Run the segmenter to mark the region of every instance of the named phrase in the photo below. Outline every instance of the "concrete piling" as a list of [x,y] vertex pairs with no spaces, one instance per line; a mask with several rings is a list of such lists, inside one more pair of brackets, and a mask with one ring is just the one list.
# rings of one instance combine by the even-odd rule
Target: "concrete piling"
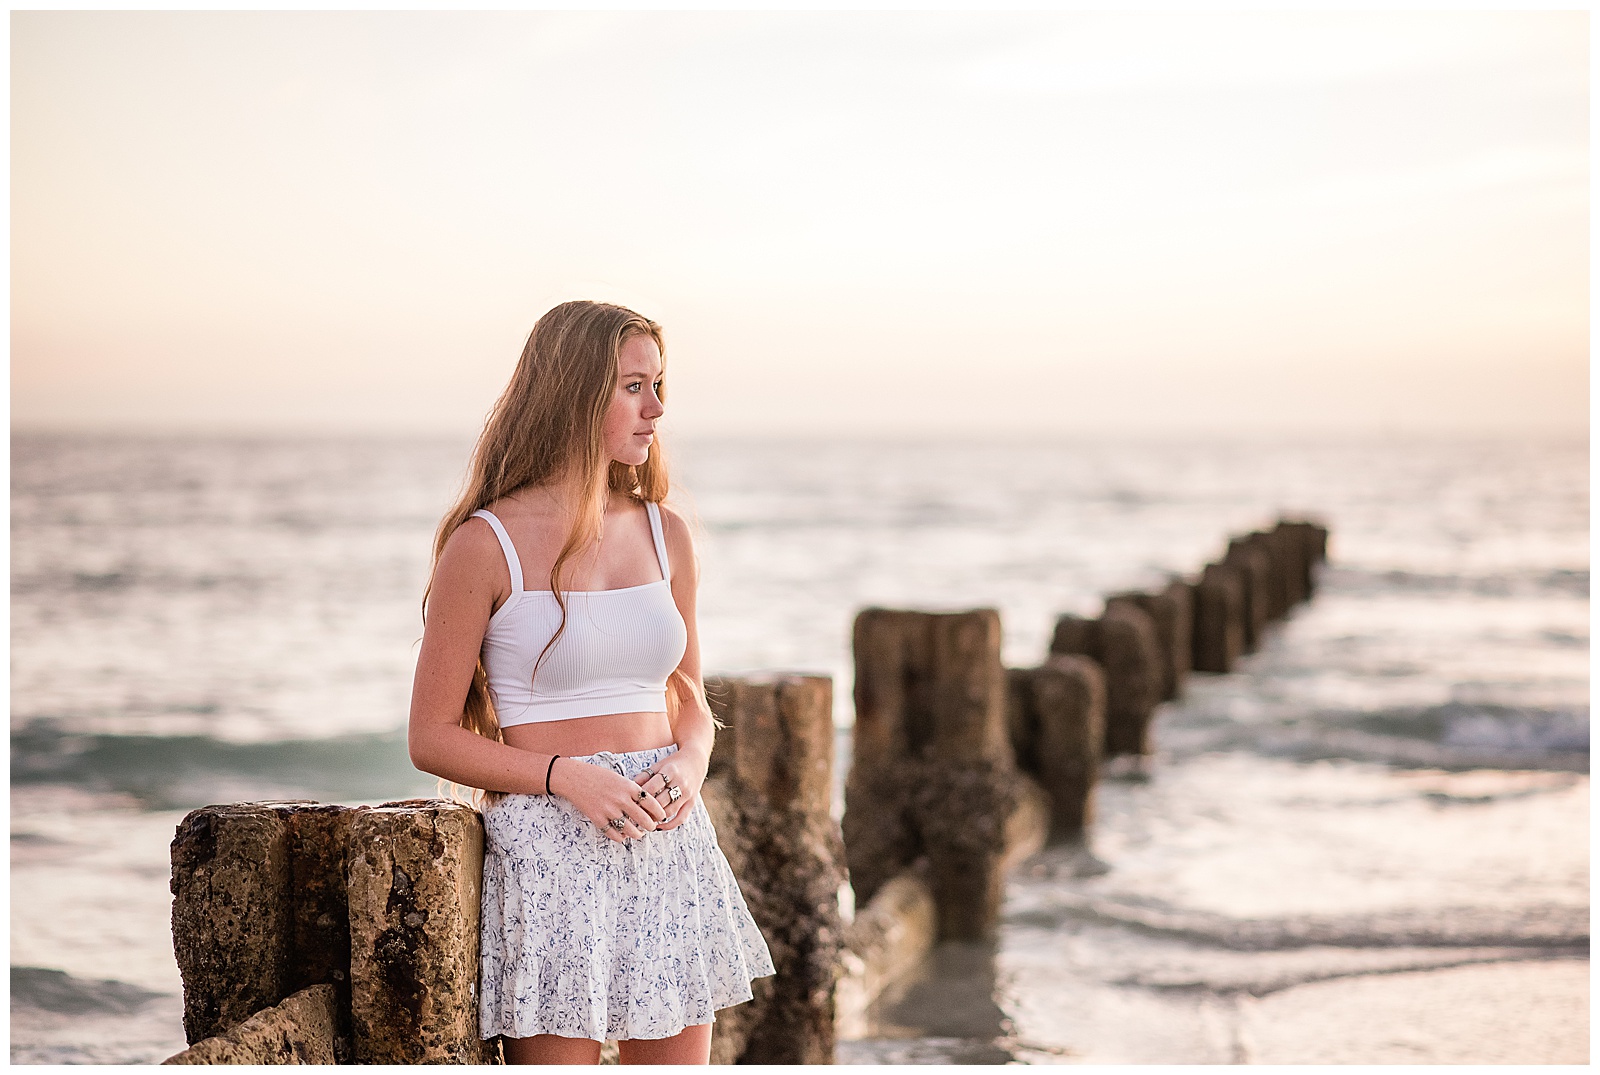
[[1267,623],[1281,615],[1283,584],[1281,573],[1276,570],[1275,558],[1265,546],[1275,543],[1252,540],[1261,534],[1231,539],[1222,563],[1236,569],[1241,584],[1242,618],[1242,653],[1252,653],[1260,646]]
[[1236,567],[1220,564],[1207,564],[1194,588],[1193,668],[1197,671],[1229,673],[1243,652],[1245,611],[1241,573]]
[[1000,660],[999,614],[989,609],[945,614],[868,609],[855,622],[856,686],[855,754],[847,786],[844,834],[853,885],[859,904],[868,902],[880,887],[924,855],[928,856],[941,940],[977,939],[992,935],[998,925],[1008,824],[1023,802],[1006,726],[1006,679]]
[[1298,550],[1293,547],[1297,544],[1292,537],[1275,531],[1258,531],[1245,535],[1244,540],[1266,553],[1270,566],[1270,579],[1268,597],[1268,618],[1273,621],[1283,619],[1302,596],[1298,595],[1295,579]]
[[1163,679],[1163,663],[1154,621],[1141,609],[1128,605],[1115,605],[1107,608],[1101,618],[1101,662],[1105,671],[1107,687],[1105,753],[1107,757],[1150,754],[1149,727],[1156,705],[1160,702]]
[[292,954],[286,988],[293,993],[325,983],[332,989],[336,1055],[341,1064],[353,1061],[350,1021],[350,929],[345,871],[345,853],[352,810],[339,806],[301,803],[279,807],[288,825],[291,911],[293,922]]
[[350,821],[346,874],[348,882],[353,1043],[357,1063],[485,1063],[493,1052],[478,1036],[478,929],[484,841],[481,819],[471,806],[429,798],[358,809]]
[[1167,586],[1156,592],[1122,592],[1106,597],[1107,608],[1116,603],[1130,604],[1148,613],[1156,628],[1157,640],[1164,658],[1160,700],[1173,700],[1180,696],[1184,680],[1191,666],[1193,600],[1191,585],[1174,577]]
[[719,1014],[713,1035],[713,1062],[786,1064],[832,1063],[836,1023],[835,986],[843,931],[837,896],[845,878],[843,841],[831,814],[833,749],[832,686],[829,677],[786,675],[711,679],[706,690],[714,712],[726,726],[719,731],[705,796],[723,848],[773,956],[776,976],[760,980],[752,1002]]
[[1109,602],[1098,621],[1069,616],[1058,618],[1051,645],[1051,654],[1078,654],[1096,660],[1104,671],[1106,694],[1106,710],[1103,757],[1149,754],[1149,724],[1165,688],[1167,662],[1162,651],[1155,620],[1138,605],[1128,601]]
[[1305,532],[1299,527],[1287,525],[1281,520],[1272,530],[1261,533],[1259,538],[1273,549],[1281,565],[1283,595],[1282,608],[1285,615],[1293,606],[1308,599],[1310,594],[1310,561]]
[[208,807],[192,812],[181,821],[171,848],[174,950],[184,985],[184,1027],[190,1045],[228,1030],[262,1009],[274,1005],[288,994],[293,934],[289,826],[273,804],[247,803]]
[[842,823],[850,878],[857,905],[862,907],[888,882],[921,854],[920,835],[907,807],[918,779],[918,759],[914,750],[911,724],[927,722],[932,671],[924,613],[870,608],[858,614],[852,627],[855,661],[853,751],[846,787],[846,809]]
[[1008,726],[1018,767],[1036,777],[1050,800],[1050,838],[1066,842],[1083,842],[1093,815],[1094,791],[1103,747],[1106,700],[1105,677],[1098,663],[1086,656],[1057,653],[1039,668],[1008,669]]
[[932,732],[920,750],[922,779],[916,788],[915,809],[932,874],[942,940],[969,940],[990,937],[997,929],[1003,893],[1005,827],[1020,801],[1005,723],[1005,677],[1000,658],[1001,626],[998,613],[988,609],[929,617],[934,673],[931,696]]
[[1299,600],[1307,600],[1313,595],[1315,587],[1315,567],[1326,560],[1328,529],[1323,525],[1307,521],[1280,520],[1272,533],[1292,555],[1291,578]]

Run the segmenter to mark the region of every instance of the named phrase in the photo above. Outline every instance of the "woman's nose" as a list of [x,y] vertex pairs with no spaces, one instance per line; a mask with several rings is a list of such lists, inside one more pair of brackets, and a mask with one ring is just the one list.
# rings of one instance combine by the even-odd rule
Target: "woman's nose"
[[653,390],[651,391],[643,409],[644,416],[653,419],[661,416],[664,412],[664,404]]

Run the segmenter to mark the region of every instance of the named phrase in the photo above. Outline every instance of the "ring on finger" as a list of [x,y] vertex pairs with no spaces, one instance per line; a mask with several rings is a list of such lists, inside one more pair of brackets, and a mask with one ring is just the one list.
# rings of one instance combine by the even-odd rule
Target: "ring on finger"
[[669,795],[669,802],[676,802],[683,796],[680,788],[674,785],[669,785],[668,789]]
[[620,816],[612,819],[608,822],[609,826],[620,833],[624,830],[626,820],[625,816]]

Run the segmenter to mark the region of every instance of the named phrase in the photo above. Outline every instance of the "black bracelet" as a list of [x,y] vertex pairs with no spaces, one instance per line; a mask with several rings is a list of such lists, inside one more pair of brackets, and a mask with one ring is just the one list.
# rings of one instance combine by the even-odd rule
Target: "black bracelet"
[[562,756],[559,755],[553,755],[547,768],[546,781],[546,788],[545,795],[551,794],[550,789],[550,778],[555,761]]

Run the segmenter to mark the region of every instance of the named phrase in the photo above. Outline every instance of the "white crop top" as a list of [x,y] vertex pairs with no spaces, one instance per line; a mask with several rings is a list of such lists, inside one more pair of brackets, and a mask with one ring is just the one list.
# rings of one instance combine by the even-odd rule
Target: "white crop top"
[[566,627],[534,675],[534,663],[561,623],[561,610],[551,590],[524,590],[519,558],[500,520],[486,509],[473,512],[491,525],[504,552],[511,578],[511,594],[490,619],[480,653],[501,727],[615,713],[665,711],[665,683],[684,655],[688,634],[671,592],[669,567],[658,506],[645,503],[662,580],[613,590],[563,591],[568,611]]

